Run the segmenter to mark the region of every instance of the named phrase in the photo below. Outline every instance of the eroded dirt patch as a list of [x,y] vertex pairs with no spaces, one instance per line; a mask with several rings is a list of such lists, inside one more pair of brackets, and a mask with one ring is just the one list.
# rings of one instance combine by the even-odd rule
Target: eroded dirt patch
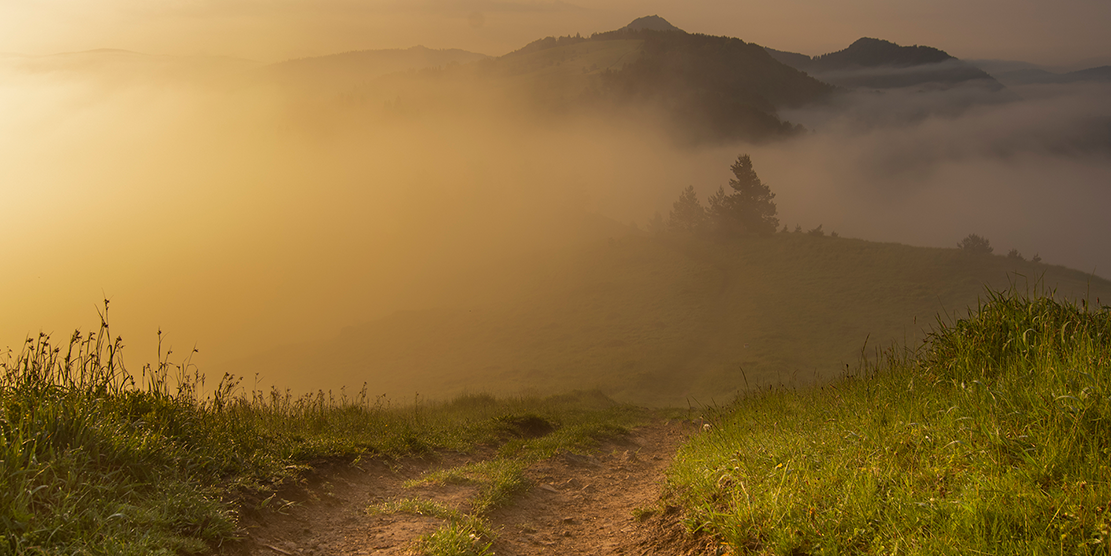
[[654,542],[655,528],[651,517],[660,512],[658,505],[664,478],[663,473],[683,439],[694,430],[692,425],[675,422],[659,422],[635,430],[628,436],[607,442],[591,455],[562,454],[530,466],[527,473],[534,486],[516,498],[513,503],[492,512],[489,519],[501,532],[494,546],[495,554],[509,556],[536,554],[584,555],[607,554],[675,554],[670,545],[664,546]]
[[230,556],[317,555],[407,555],[413,540],[438,528],[443,520],[431,517],[405,514],[371,515],[366,512],[368,505],[393,499],[419,497],[437,500],[450,507],[466,511],[477,487],[469,485],[405,488],[405,481],[418,478],[426,471],[455,466],[483,459],[483,453],[465,455],[444,453],[433,459],[408,459],[397,461],[372,460],[351,464],[326,465],[310,476],[302,487],[281,494],[298,503],[279,511],[265,510],[243,517],[245,540],[223,548],[218,554]]
[[[606,442],[586,456],[566,453],[532,464],[525,472],[532,486],[486,516],[499,535],[492,549],[499,555],[553,554],[568,555],[603,554],[674,554],[696,552],[658,504],[663,484],[663,473],[683,439],[696,430],[692,424],[662,420]],[[466,512],[478,488],[472,485],[447,484],[405,488],[404,483],[425,473],[487,459],[493,456],[490,450],[472,454],[442,454],[430,460],[413,459],[391,462],[375,460],[353,465],[334,465],[320,469],[303,485],[299,502],[279,513],[266,510],[244,518],[245,540],[219,552],[228,556],[317,555],[410,555],[414,540],[444,524],[439,518],[406,514],[371,515],[365,511],[369,505],[395,499],[420,497]]]

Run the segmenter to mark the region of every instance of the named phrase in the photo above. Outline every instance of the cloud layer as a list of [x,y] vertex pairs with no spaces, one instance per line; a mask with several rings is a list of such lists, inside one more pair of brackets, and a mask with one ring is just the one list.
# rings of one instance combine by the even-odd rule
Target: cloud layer
[[[198,344],[201,364],[243,357],[272,346],[330,338],[344,328],[397,310],[466,304],[490,295],[504,262],[617,231],[615,227],[667,211],[682,189],[693,184],[702,199],[729,180],[729,166],[740,152],[751,153],[757,172],[776,194],[782,222],[878,241],[951,248],[969,232],[988,237],[999,254],[1015,248],[1025,255],[1111,277],[1107,207],[1111,205],[1111,114],[1104,85],[1020,89],[998,102],[984,103],[978,91],[897,91],[847,97],[830,106],[783,114],[813,131],[790,141],[758,145],[681,146],[644,118],[538,114],[506,90],[455,81],[447,96],[456,102],[408,106],[390,99],[354,106],[341,95],[306,96],[260,77],[255,68],[109,52],[54,59],[6,58],[0,78],[0,205],[5,211],[0,257],[3,261],[0,345],[11,345],[40,330],[65,335],[76,326],[96,324],[94,308],[103,295],[112,299],[117,332],[126,338],[134,361],[153,360],[156,329],[166,330],[178,352]],[[614,221],[599,230],[599,215]]]
[[1104,240],[1111,227],[1100,214],[1111,198],[1111,110],[1105,101],[1111,89],[1102,84],[1014,89],[1002,102],[968,105],[968,99],[979,100],[980,91],[900,91],[856,94],[831,107],[785,115],[815,131],[791,144],[760,149],[770,178],[779,185],[781,207],[789,223],[798,220],[806,227],[825,222],[825,229],[874,240],[949,247],[971,232],[989,237],[1000,254],[1016,248],[1027,257],[1039,254],[1047,261],[1111,277],[1111,249]]

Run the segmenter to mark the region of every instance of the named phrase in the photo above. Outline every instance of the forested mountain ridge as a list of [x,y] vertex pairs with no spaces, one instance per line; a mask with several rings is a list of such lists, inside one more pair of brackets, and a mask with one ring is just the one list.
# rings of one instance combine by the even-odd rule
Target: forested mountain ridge
[[738,38],[687,33],[658,16],[646,16],[616,30],[591,34],[540,38],[500,58],[455,50],[435,51],[418,47],[406,50],[352,52],[325,57],[290,61],[270,67],[278,83],[318,99],[341,99],[344,114],[355,108],[374,118],[481,111],[514,119],[564,117],[576,114],[609,119],[624,118],[658,127],[678,143],[687,145],[741,141],[758,142],[790,137],[804,129],[783,117],[784,110],[824,103],[840,90],[916,88],[920,90],[946,90],[957,86],[977,89],[964,104],[999,102],[1003,86],[985,71],[930,46],[903,46],[881,39],[861,38],[843,50],[813,57],[770,49]]
[[499,60],[507,60],[558,49],[570,50],[577,45],[617,41],[636,41],[636,52],[618,65],[601,70],[588,100],[615,105],[646,104],[664,109],[666,117],[677,133],[691,141],[720,140],[760,140],[787,136],[797,131],[798,127],[779,119],[778,110],[822,101],[834,92],[833,87],[775,59],[760,46],[737,38],[687,33],[672,26],[660,17],[640,18],[624,28],[589,36],[549,37],[535,41]]
[[636,37],[644,40],[641,56],[609,78],[609,84],[617,91],[634,96],[698,94],[701,101],[710,101],[711,106],[726,102],[728,97],[773,115],[777,109],[794,107],[821,100],[833,92],[833,87],[774,59],[761,46],[734,38],[675,32],[624,29],[594,36],[592,40],[607,40]]
[[976,84],[992,90],[999,90],[1003,88],[992,76],[977,67],[958,59],[939,49],[922,45],[904,46],[885,40],[870,38],[861,38],[842,50],[812,57],[802,54],[767,49],[770,55],[779,61],[811,74],[822,80],[839,86],[851,88],[893,88],[932,84],[940,86],[953,86],[967,84]]
[[673,25],[658,15],[651,15],[638,18],[626,26],[625,29],[634,30],[674,31],[684,32],[683,30]]
[[438,114],[484,114],[522,120],[576,115],[614,120],[623,118],[660,127],[678,143],[697,144],[737,141],[759,141],[791,136],[802,128],[780,118],[780,110],[823,101],[835,88],[774,59],[762,47],[736,38],[686,33],[657,16],[647,16],[617,30],[592,34],[541,38],[498,58],[457,50],[431,50],[420,46],[404,50],[360,51],[284,62],[266,67],[265,78],[294,93],[294,103],[309,101],[293,110],[315,110],[324,104],[337,108],[336,121],[347,121],[355,111],[372,121]]
[[917,45],[911,46],[901,46],[889,41],[872,38],[861,38],[842,50],[818,56],[812,59],[816,66],[826,70],[860,66],[868,67],[885,65],[900,66],[912,66],[939,63],[957,59],[944,51],[933,47]]

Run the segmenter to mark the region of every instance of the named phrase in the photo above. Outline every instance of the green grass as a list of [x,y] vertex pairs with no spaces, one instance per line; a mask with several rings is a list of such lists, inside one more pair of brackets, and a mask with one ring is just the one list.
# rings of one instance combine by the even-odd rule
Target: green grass
[[[406,483],[407,488],[430,485],[457,484],[473,484],[479,487],[466,512],[435,509],[443,507],[432,501],[413,498],[389,501],[372,505],[367,509],[372,513],[415,513],[437,517],[446,520],[439,529],[418,539],[413,548],[422,554],[463,556],[492,554],[490,548],[496,536],[485,517],[488,512],[511,501],[513,495],[532,486],[524,472],[529,465],[563,452],[584,452],[596,446],[599,440],[627,432],[628,428],[644,422],[652,414],[645,409],[626,406],[616,406],[604,411],[564,411],[554,414],[542,405],[530,406],[528,413],[506,415],[495,419],[505,430],[519,436],[501,445],[493,458],[454,467],[436,470]],[[562,397],[554,397],[553,401],[560,403]],[[553,424],[551,432],[545,424]]]
[[407,483],[408,487],[432,484],[476,484],[480,486],[479,492],[472,504],[473,512],[481,513],[505,503],[512,494],[529,486],[523,472],[530,464],[549,458],[561,452],[584,453],[596,445],[598,440],[626,433],[630,427],[643,423],[650,415],[646,410],[623,406],[620,412],[597,412],[575,415],[562,424],[553,432],[540,437],[515,439],[503,444],[494,458],[456,467],[434,471]]
[[[900,338],[917,347],[913,318],[974,304],[982,284],[1035,275],[1069,293],[1111,299],[1107,282],[1078,272],[999,257],[970,257],[960,252],[791,234],[718,243],[633,237],[555,257],[528,272],[508,268],[500,294],[479,310],[409,312],[353,331],[373,351],[352,355],[340,341],[324,350],[290,354],[286,363],[319,378],[329,368],[351,377],[343,361],[376,361],[368,374],[376,392],[427,385],[441,398],[486,385],[517,393],[527,384],[547,392],[592,386],[629,399],[663,403],[743,391],[751,393],[714,420],[716,428],[686,446],[672,476],[675,494],[685,502],[691,527],[716,533],[738,549],[777,552],[917,552],[971,551],[1081,553],[1106,547],[1109,497],[1107,310],[1009,294],[994,296],[967,319],[940,327],[919,350],[885,352],[881,366],[823,389],[800,393],[767,389],[778,384],[804,384],[836,375],[869,336],[874,346]],[[374,396],[367,389],[294,396],[287,390],[258,391],[229,374],[210,386],[188,358],[171,364],[169,355],[133,374],[122,365],[122,341],[109,332],[106,307],[100,328],[58,344],[42,335],[0,359],[0,554],[198,553],[236,537],[241,503],[273,508],[286,503],[273,496],[310,466],[334,458],[419,456],[496,445],[497,454],[490,463],[449,470],[426,481],[472,481],[481,491],[466,518],[476,520],[524,486],[524,467],[559,451],[585,449],[599,438],[620,432],[647,415],[596,391],[500,399],[488,394],[462,394],[450,401]],[[533,437],[524,425],[534,418],[553,424],[554,432]],[[459,539],[463,530],[448,518],[443,539]],[[400,353],[421,354],[420,366]]]
[[494,457],[481,461],[431,472],[407,483],[408,487],[433,484],[477,484],[480,490],[471,505],[472,511],[477,515],[504,504],[515,493],[528,487],[529,483],[523,472],[531,464],[551,457],[561,452],[585,453],[597,444],[598,440],[624,434],[632,427],[645,422],[651,413],[641,408],[617,406],[607,411],[563,412],[553,431],[543,436],[515,438],[502,444]]
[[685,508],[688,527],[711,534],[740,553],[803,554],[1107,554],[1111,525],[1111,309],[1010,292],[994,293],[967,318],[939,326],[918,349],[891,348],[864,365],[860,373],[825,388],[796,392],[779,389],[745,397],[711,416],[716,426],[683,446],[669,475],[670,492]]
[[370,514],[392,514],[403,513],[434,517],[445,520],[445,524],[435,531],[416,540],[413,547],[418,553],[433,556],[480,556],[492,554],[491,549],[496,533],[484,519],[472,515],[468,515],[439,503],[424,499],[411,498],[388,501],[372,505],[366,509]]
[[[100,328],[91,334],[75,333],[67,344],[56,346],[46,334],[27,341],[21,351],[0,358],[0,554],[170,554],[202,552],[235,538],[238,533],[238,512],[248,503],[253,511],[288,504],[275,496],[310,466],[329,460],[368,457],[434,456],[439,451],[469,451],[480,445],[500,446],[507,462],[518,453],[541,454],[547,440],[522,441],[514,436],[518,416],[536,415],[560,427],[549,450],[613,433],[642,417],[643,413],[591,391],[544,398],[497,399],[485,394],[464,395],[449,402],[428,402],[416,397],[412,403],[394,406],[384,398],[370,399],[365,388],[355,395],[323,393],[293,398],[288,392],[245,391],[237,378],[227,375],[215,386],[205,391],[204,377],[187,359],[171,365],[168,354],[157,364],[132,375],[122,364],[122,339],[111,336],[106,307]],[[509,494],[508,483],[497,473],[487,506]]]

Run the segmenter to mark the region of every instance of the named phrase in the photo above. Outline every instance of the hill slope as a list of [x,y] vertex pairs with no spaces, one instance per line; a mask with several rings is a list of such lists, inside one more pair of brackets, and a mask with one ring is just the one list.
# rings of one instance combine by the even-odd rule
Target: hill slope
[[601,102],[606,111],[648,106],[660,112],[671,129],[687,141],[760,140],[790,135],[797,129],[779,118],[777,111],[821,101],[833,93],[833,88],[774,58],[760,46],[736,38],[686,33],[657,16],[648,16],[634,21],[622,29],[583,37],[549,37],[532,43],[503,59],[555,49],[601,44],[618,41],[629,45],[634,49],[618,62],[603,68],[591,64],[590,70],[603,70],[591,87],[590,105]]
[[839,376],[846,364],[855,365],[863,345],[880,346],[897,339],[913,342],[938,313],[961,314],[983,294],[983,284],[1006,288],[1015,271],[1059,287],[1062,294],[1111,299],[1111,283],[1073,270],[993,256],[974,257],[954,249],[934,249],[793,234],[723,243],[630,237],[561,253],[546,253],[490,271],[488,301],[432,310],[403,312],[345,330],[340,336],[323,344],[294,347],[236,363],[227,370],[246,376],[259,371],[264,379],[302,389],[354,387],[367,380],[370,391],[408,400],[414,392],[435,397],[470,391],[513,393],[529,389],[548,391],[598,387],[620,400],[682,405],[688,397],[724,400],[739,390],[780,383],[800,385]]
[[[779,118],[779,110],[821,101],[832,93],[834,88],[772,58],[762,47],[738,39],[685,33],[658,17],[638,19],[625,28],[589,36],[545,37],[504,56],[406,74],[378,75],[360,69],[346,77],[347,90],[331,92],[349,109],[354,104],[373,110],[383,106],[392,114],[402,105],[409,114],[453,114],[482,112],[519,122],[524,116],[563,117],[571,113],[604,118],[625,117],[662,124],[678,141],[692,143],[744,140],[756,141],[792,135],[798,128]],[[349,54],[321,60],[289,62],[278,68],[289,82],[308,89],[324,87],[334,68],[358,69],[359,62]]]
[[1001,82],[1007,85],[1051,84],[1094,83],[1104,83],[1111,82],[1111,66],[1102,66],[1064,73],[1057,73],[1036,67],[1021,67],[1013,69],[1006,68],[1004,65],[988,61],[983,63],[985,71],[993,71],[988,68],[993,65],[998,67],[993,76]]
[[676,31],[684,31],[657,15],[639,17],[623,28],[629,30]]
[[823,81],[847,88],[870,88],[883,89],[927,85],[942,87],[973,84],[996,92],[1004,88],[992,76],[973,65],[962,61],[937,48],[925,46],[901,46],[889,41],[871,38],[861,38],[842,50],[813,57],[768,49],[770,54],[779,61],[812,74]]
[[603,76],[603,90],[607,97],[618,103],[645,101],[666,109],[676,129],[687,132],[691,139],[758,140],[790,135],[796,128],[779,118],[778,110],[822,101],[834,92],[832,87],[774,59],[761,46],[738,39],[668,31],[640,31],[620,30],[594,36],[591,40],[608,40],[634,38],[644,40],[640,56],[619,70]]
[[336,94],[388,74],[469,63],[489,58],[485,55],[457,49],[437,50],[419,46],[406,49],[395,49],[354,51],[325,56],[294,59],[264,67],[264,74],[278,84],[306,92],[310,91],[319,94]]

